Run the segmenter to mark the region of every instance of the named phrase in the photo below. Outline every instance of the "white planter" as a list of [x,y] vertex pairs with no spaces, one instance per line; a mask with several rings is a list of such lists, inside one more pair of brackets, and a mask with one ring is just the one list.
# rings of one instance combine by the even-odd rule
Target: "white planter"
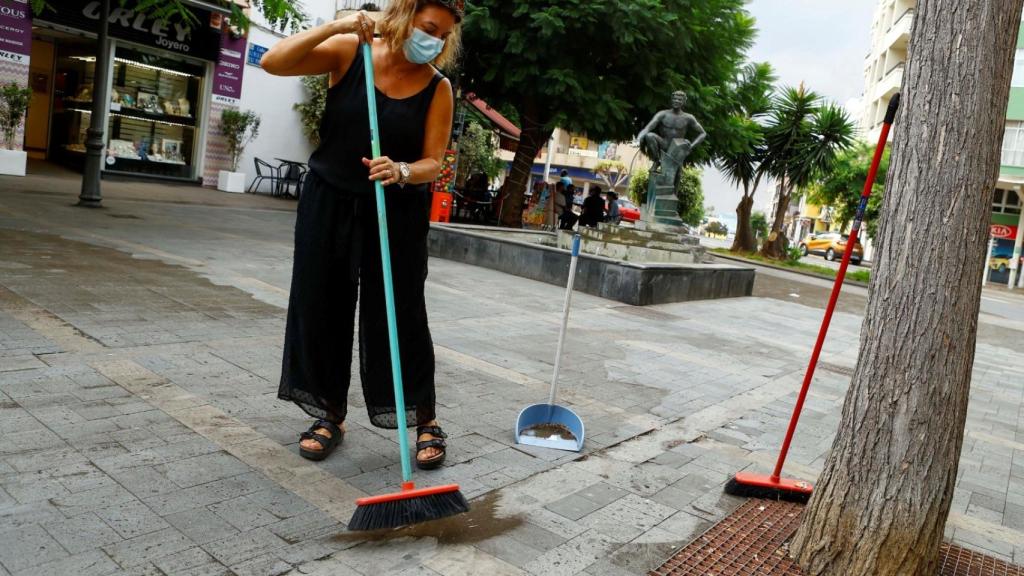
[[23,151],[4,150],[0,148],[0,175],[22,176],[26,176],[27,152]]
[[245,193],[246,176],[244,173],[221,170],[219,172],[217,189],[221,191],[236,193]]

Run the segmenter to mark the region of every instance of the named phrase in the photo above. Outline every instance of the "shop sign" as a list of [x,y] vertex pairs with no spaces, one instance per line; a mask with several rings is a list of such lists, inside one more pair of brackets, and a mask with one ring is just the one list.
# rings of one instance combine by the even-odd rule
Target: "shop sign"
[[215,68],[214,76],[213,97],[216,102],[236,106],[241,95],[247,39],[233,34],[226,30],[222,36],[221,43],[220,55]]
[[[187,8],[196,18],[189,23],[176,20],[164,21],[139,12],[134,8],[139,4],[139,0],[128,0],[122,5],[118,2],[112,2],[109,18],[109,32],[112,37],[192,57],[213,61],[217,59],[220,42],[222,15],[196,8]],[[96,33],[103,3],[97,0],[83,2],[79,0],[48,0],[54,10],[48,10],[39,18],[45,21],[75,29]]]
[[247,64],[259,67],[261,66],[261,60],[264,55],[270,48],[255,44],[251,44],[249,47]]
[[28,65],[31,51],[31,9],[27,0],[0,0],[0,61]]
[[992,224],[990,227],[990,236],[996,239],[1004,239],[1015,240],[1017,233],[1018,227],[1008,225]]

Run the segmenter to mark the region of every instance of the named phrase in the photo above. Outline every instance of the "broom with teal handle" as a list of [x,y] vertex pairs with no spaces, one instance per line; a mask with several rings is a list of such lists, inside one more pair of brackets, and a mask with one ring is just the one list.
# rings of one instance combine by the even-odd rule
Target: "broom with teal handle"
[[[413,482],[407,427],[391,267],[387,218],[383,183],[375,179],[374,184],[382,263],[383,279],[398,432],[403,483],[400,492],[364,498],[356,501],[357,507],[348,525],[348,530],[369,530],[395,528],[454,515],[469,511],[468,503],[456,484],[416,489]],[[381,157],[371,45],[365,42],[360,44],[364,65],[373,159]]]

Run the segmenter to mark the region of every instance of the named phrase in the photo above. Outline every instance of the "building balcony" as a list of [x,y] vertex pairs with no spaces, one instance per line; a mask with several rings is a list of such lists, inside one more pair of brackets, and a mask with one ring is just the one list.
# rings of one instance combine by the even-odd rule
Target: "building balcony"
[[874,99],[884,99],[888,100],[892,95],[899,91],[902,85],[903,76],[905,68],[905,63],[901,62],[890,69],[876,84],[874,88]]
[[884,34],[882,44],[876,47],[876,52],[883,52],[889,49],[900,49],[905,50],[909,42],[914,15],[914,8],[909,8],[897,18]]
[[[597,157],[597,151],[589,150],[569,149],[568,153],[563,153],[557,152],[552,155],[552,166],[581,168],[592,171],[602,160]],[[542,149],[534,160],[534,164],[545,165],[547,158],[547,153],[546,149]],[[500,150],[499,153],[500,158],[505,161],[512,161],[515,155],[512,151]]]
[[374,4],[381,10],[386,9],[389,3],[389,0],[336,0],[336,10],[358,10],[366,4]]

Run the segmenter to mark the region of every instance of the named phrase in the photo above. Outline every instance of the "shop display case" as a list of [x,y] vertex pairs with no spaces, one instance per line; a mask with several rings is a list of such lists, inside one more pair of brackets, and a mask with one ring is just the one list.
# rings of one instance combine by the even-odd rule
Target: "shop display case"
[[[118,46],[114,58],[108,122],[105,133],[107,144],[105,162],[105,171],[150,175],[192,180],[197,177],[194,169],[198,129],[200,125],[199,103],[205,72],[205,66],[153,55],[147,52]],[[84,161],[86,133],[90,120],[94,96],[95,57],[86,55],[85,50],[59,56],[55,112],[60,112],[60,121],[54,123],[53,142],[58,145],[66,164],[79,165]]]
[[195,156],[197,128],[200,124],[197,102],[201,93],[204,70],[202,66],[157,56],[141,51],[118,47],[115,57],[108,130],[107,170],[165,176],[188,179],[194,178],[193,162]]

